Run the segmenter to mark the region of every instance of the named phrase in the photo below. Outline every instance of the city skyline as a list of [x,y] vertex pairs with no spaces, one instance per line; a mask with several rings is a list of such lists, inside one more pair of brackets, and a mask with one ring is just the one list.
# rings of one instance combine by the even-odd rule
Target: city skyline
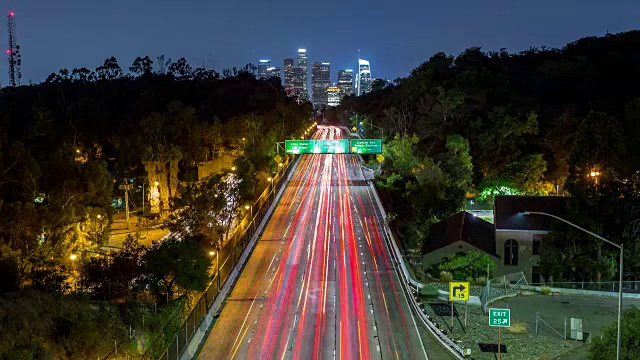
[[[154,62],[159,54],[174,60],[184,57],[194,67],[211,67],[221,73],[224,68],[240,67],[263,56],[282,68],[282,59],[293,56],[297,47],[306,48],[311,56],[309,61],[329,61],[334,69],[354,68],[358,49],[362,50],[362,58],[370,60],[374,69],[374,77],[392,79],[405,76],[438,51],[456,56],[469,47],[478,46],[487,52],[504,48],[513,53],[535,46],[561,47],[574,40],[588,36],[600,36],[638,28],[640,24],[636,15],[640,10],[640,1],[614,0],[607,2],[569,0],[561,3],[547,1],[532,3],[499,1],[490,3],[432,4],[411,1],[403,6],[383,3],[369,4],[357,1],[349,4],[329,2],[318,12],[311,11],[312,4],[295,4],[290,1],[277,1],[273,6],[281,10],[272,17],[264,17],[260,12],[253,14],[243,10],[263,4],[256,1],[240,4],[201,3],[189,0],[177,4],[167,0],[133,2],[114,0],[106,7],[97,7],[95,3],[72,0],[58,3],[34,0],[29,2],[5,2],[0,8],[3,15],[15,10],[17,37],[22,56],[22,83],[41,82],[51,73],[59,70],[86,67],[92,70],[101,65],[107,57],[115,56],[125,72],[137,56],[149,56]],[[6,85],[8,77],[8,63],[6,59],[0,63],[0,84]],[[365,17],[375,26],[361,27],[353,20],[354,14]],[[0,30],[4,49],[8,47],[6,22]],[[317,20],[328,17],[338,26],[327,28],[326,22]],[[271,40],[258,35],[269,28]],[[240,31],[229,31],[240,23],[245,24]],[[418,32],[417,24],[430,24]],[[311,14],[303,20],[302,13]]]

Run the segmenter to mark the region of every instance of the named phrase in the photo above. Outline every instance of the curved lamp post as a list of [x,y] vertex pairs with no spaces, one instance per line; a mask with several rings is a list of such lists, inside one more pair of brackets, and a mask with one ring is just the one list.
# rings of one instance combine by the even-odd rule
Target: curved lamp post
[[593,236],[619,249],[620,250],[619,273],[619,283],[618,306],[617,340],[616,357],[617,360],[621,360],[621,330],[622,314],[621,310],[622,304],[623,268],[623,244],[617,244],[601,236],[596,234],[562,218],[552,214],[542,212],[528,211],[523,211],[524,215],[541,215],[550,217],[556,219]]

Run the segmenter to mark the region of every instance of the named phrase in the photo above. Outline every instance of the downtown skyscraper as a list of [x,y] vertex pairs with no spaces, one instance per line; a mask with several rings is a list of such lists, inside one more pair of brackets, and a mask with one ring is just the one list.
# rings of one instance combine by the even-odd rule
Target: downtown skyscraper
[[268,70],[271,66],[271,61],[269,60],[259,60],[258,67],[258,79],[267,79],[268,77]]
[[284,89],[287,94],[295,94],[294,91],[294,58],[284,58]]
[[357,96],[363,95],[371,91],[372,80],[371,75],[370,64],[368,60],[359,59],[358,70],[356,81],[357,91]]
[[294,71],[294,93],[299,96],[300,100],[305,101],[309,99],[308,86],[308,73],[307,56],[306,49],[298,49],[297,67]]
[[312,101],[314,109],[319,109],[326,108],[328,104],[327,93],[327,89],[331,86],[330,77],[330,64],[328,63],[314,62],[312,65]]
[[342,96],[350,96],[353,92],[353,70],[349,69],[344,70],[338,70],[338,81],[337,86],[341,91]]

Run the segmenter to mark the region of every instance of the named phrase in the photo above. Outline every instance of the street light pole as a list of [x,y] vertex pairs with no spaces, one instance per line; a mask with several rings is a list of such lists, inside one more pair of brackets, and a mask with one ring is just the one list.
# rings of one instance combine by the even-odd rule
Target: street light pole
[[383,128],[376,126],[371,123],[371,129],[375,127],[376,128],[380,130],[381,130],[381,140],[384,140],[384,132]]
[[562,218],[552,214],[541,212],[529,211],[525,211],[524,215],[541,215],[551,217],[563,222],[591,235],[619,249],[620,250],[619,273],[619,281],[618,304],[617,344],[616,351],[616,359],[621,360],[621,334],[622,312],[622,298],[623,294],[622,290],[623,282],[623,244],[617,244],[601,236],[596,234]]

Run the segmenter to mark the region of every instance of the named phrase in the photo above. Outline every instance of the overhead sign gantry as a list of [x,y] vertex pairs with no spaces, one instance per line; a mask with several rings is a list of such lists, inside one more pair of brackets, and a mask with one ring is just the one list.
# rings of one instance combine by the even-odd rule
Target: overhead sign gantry
[[350,153],[355,154],[378,154],[382,153],[382,143],[381,139],[355,139],[350,141],[346,139],[337,139],[333,140],[285,140],[285,153],[290,154],[346,154]]

